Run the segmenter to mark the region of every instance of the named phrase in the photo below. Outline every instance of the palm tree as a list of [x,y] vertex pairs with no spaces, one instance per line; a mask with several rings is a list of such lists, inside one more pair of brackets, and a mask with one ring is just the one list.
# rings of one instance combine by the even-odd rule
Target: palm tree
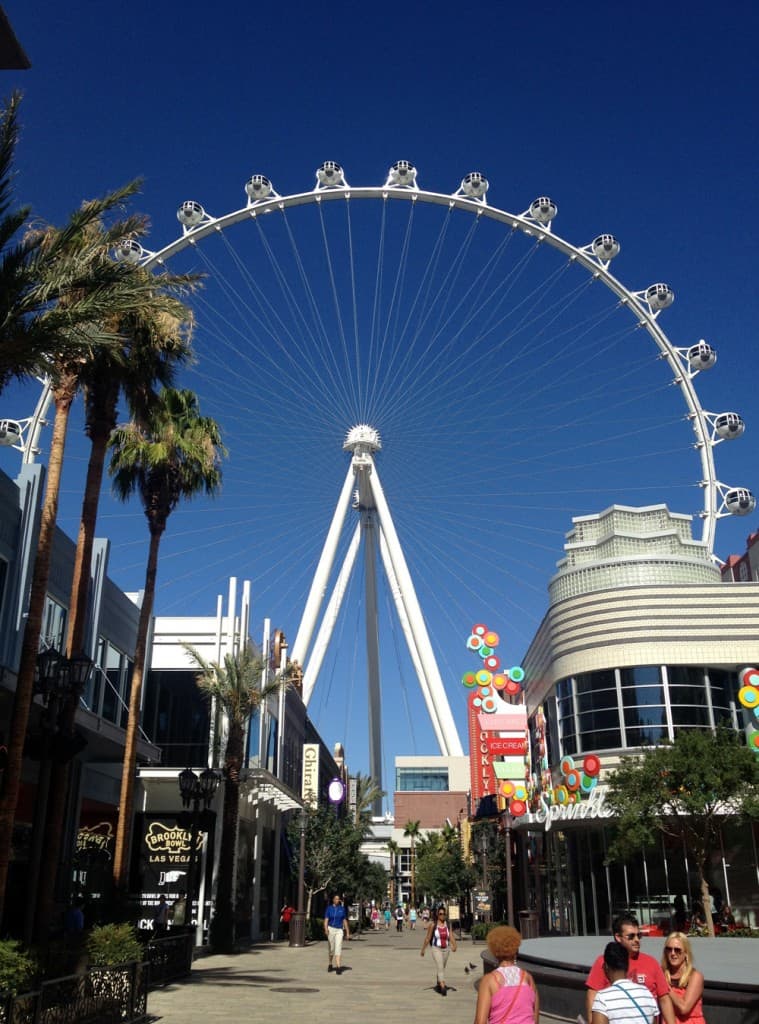
[[[136,181],[101,199],[85,202],[62,229],[50,228],[36,233],[36,295],[51,303],[50,311],[39,322],[48,326],[46,362],[52,376],[56,414],[47,469],[45,496],[41,513],[39,536],[8,738],[8,758],[4,789],[0,797],[0,916],[3,906],[11,844],[12,827],[20,788],[22,757],[30,710],[57,515],[59,491],[69,412],[77,391],[80,372],[102,343],[112,343],[116,336],[102,325],[106,318],[110,322],[138,306],[148,293],[155,293],[155,283],[147,280],[131,264],[117,264],[109,254],[116,240],[139,229],[141,219],[132,217],[117,221],[110,229],[103,228],[101,218],[121,205],[139,187]],[[55,878],[42,878],[47,893],[38,900],[51,902]],[[5,367],[11,366],[14,374],[23,365],[12,360],[0,366],[0,384]],[[86,359],[81,347],[83,332],[90,337]],[[93,317],[85,332],[85,310]],[[73,322],[67,326],[65,317],[72,310]]]
[[385,797],[386,792],[380,789],[372,777],[359,772],[355,775],[356,793],[355,824],[364,823],[369,826],[374,805]]
[[404,837],[410,837],[411,861],[411,904],[415,906],[415,849],[416,839],[420,833],[420,820],[409,820],[404,827]]
[[391,903],[395,904],[396,900],[396,875],[397,857],[400,850],[399,844],[392,839],[387,841],[387,845],[390,855],[390,870],[391,892]]
[[211,944],[216,950],[228,952],[234,950],[234,912],[235,896],[233,885],[238,828],[240,772],[244,762],[245,729],[251,716],[268,697],[281,689],[283,682],[279,677],[265,686],[260,685],[266,661],[256,655],[250,644],[246,644],[238,653],[225,655],[223,663],[207,662],[197,650],[188,644],[184,646],[200,670],[195,682],[201,690],[228,718],[228,730],[224,760],[224,787],[221,840],[218,866],[215,908],[211,931]]
[[163,389],[143,422],[132,422],[116,429],[108,443],[112,453],[109,471],[113,479],[114,490],[123,501],[138,492],[148,523],[150,542],[144,590],[135,648],[123,766],[114,862],[114,882],[119,889],[126,888],[129,839],[133,808],[137,734],[149,629],[154,602],[159,546],[170,515],[183,499],[188,500],[201,493],[212,495],[218,492],[221,482],[221,460],[226,453],[217,422],[200,415],[197,396],[189,390]]

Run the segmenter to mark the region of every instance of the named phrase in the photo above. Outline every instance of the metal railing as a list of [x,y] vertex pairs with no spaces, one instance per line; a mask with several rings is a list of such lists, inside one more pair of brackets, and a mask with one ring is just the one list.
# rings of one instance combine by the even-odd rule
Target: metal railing
[[43,982],[39,990],[8,997],[0,1006],[0,1024],[135,1024],[146,1019],[149,964],[134,962],[115,967],[92,967],[82,974],[72,975]]

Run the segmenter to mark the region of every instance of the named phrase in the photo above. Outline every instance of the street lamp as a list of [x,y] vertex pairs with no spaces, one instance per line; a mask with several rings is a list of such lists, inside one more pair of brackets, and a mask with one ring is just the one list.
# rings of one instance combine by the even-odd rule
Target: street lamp
[[[191,817],[191,842],[186,885],[188,923],[192,913],[192,905],[195,898],[196,880],[197,841],[200,822],[201,804],[204,811],[208,809],[220,782],[220,773],[208,767],[198,775],[190,768],[186,768],[177,776],[183,807],[192,808]],[[199,903],[197,920],[202,929],[202,909]]]
[[501,814],[503,825],[503,830],[505,834],[507,902],[507,922],[510,926],[514,927],[513,883],[512,854],[512,816],[509,810],[505,809]]
[[297,900],[297,910],[291,917],[289,927],[289,946],[294,947],[305,947],[305,841],[307,822],[306,809],[302,808],[300,818],[300,833]]
[[68,658],[52,647],[39,654],[35,666],[34,691],[43,698],[44,710],[40,719],[40,731],[37,754],[40,762],[29,860],[28,881],[24,927],[24,935],[27,942],[32,940],[45,835],[52,762],[66,763],[80,750],[83,742],[73,735],[73,712],[70,726],[67,720],[66,709],[71,702],[74,706],[74,711],[95,667],[93,662],[84,652]]

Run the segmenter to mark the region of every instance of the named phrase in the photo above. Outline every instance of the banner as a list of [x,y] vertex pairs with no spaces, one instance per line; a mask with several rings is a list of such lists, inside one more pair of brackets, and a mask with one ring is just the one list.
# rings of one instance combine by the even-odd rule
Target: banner
[[301,796],[305,806],[313,808],[318,806],[319,798],[319,744],[303,744],[303,751],[302,788]]

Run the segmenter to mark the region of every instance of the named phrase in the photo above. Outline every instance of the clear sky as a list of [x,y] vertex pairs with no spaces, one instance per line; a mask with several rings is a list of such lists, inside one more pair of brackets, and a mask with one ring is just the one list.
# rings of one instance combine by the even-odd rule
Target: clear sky
[[[151,248],[159,249],[179,234],[176,208],[194,198],[217,217],[245,205],[244,182],[254,173],[267,174],[282,195],[310,190],[321,161],[338,160],[352,186],[381,184],[395,159],[413,160],[423,188],[449,194],[472,169],[488,175],[490,204],[519,214],[540,194],[559,204],[554,230],[579,246],[610,230],[623,246],[611,270],[634,291],[665,280],[677,296],[660,321],[674,345],[686,347],[703,337],[718,349],[718,366],[695,381],[705,409],[741,412],[747,435],[716,450],[719,479],[759,491],[754,435],[759,416],[755,385],[757,97],[755,42],[759,15],[751,3],[705,4],[408,4],[179,4],[24,3],[7,0],[4,7],[34,67],[26,73],[2,72],[3,91],[24,90],[17,192],[44,220],[59,221],[82,200],[141,175],[146,180],[137,206],[152,218]],[[366,415],[384,438],[378,468],[418,590],[459,730],[465,741],[463,671],[476,666],[463,641],[476,620],[500,631],[504,662],[518,663],[546,609],[546,587],[573,517],[611,505],[667,502],[674,512],[695,513],[700,508],[699,469],[682,401],[652,343],[610,299],[552,253],[464,217],[419,210],[411,230],[405,203],[387,212],[354,202],[324,226],[314,208],[289,214],[286,227],[244,225],[175,265],[207,271],[208,284],[196,307],[198,364],[184,380],[223,426],[230,452],[222,497],[194,503],[173,515],[164,543],[156,612],[211,614],[230,574],[253,580],[254,621],[269,616],[294,639],[309,582],[348,465],[340,447],[345,430]],[[367,770],[360,571],[310,709],[327,742],[343,740],[352,769]],[[384,587],[380,595],[386,788],[395,753],[435,753],[433,737]],[[112,538],[111,574],[126,591],[141,588],[147,544],[141,509],[104,500],[99,532]],[[67,460],[60,525],[75,535],[86,448],[74,427]],[[718,555],[740,551],[758,516],[718,524]],[[0,398],[2,416],[29,415],[35,389],[13,388]],[[15,472],[17,454],[0,452],[5,472]]]

